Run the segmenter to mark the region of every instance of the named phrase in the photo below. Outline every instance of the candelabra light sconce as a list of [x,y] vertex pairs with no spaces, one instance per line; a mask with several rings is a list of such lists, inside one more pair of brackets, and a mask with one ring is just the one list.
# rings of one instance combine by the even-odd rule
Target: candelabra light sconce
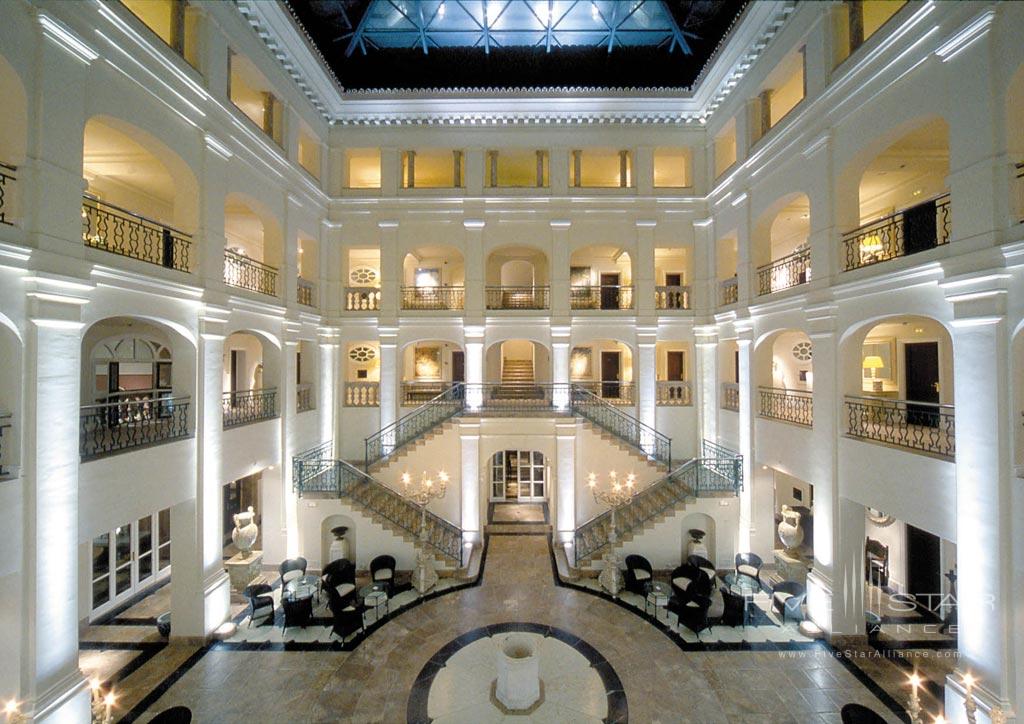
[[432,557],[428,551],[429,536],[426,523],[427,506],[431,499],[442,499],[446,493],[449,476],[445,471],[438,471],[436,481],[424,471],[418,481],[414,482],[412,476],[407,472],[403,473],[401,480],[404,487],[404,497],[420,507],[419,550],[417,554],[416,567],[413,574],[413,586],[420,595],[431,589],[438,582],[438,576],[434,568]]
[[92,679],[90,682],[91,696],[91,724],[110,724],[112,721],[113,708],[116,702],[116,696],[112,690],[105,692],[99,679]]
[[608,489],[599,490],[596,473],[588,474],[588,485],[597,503],[610,506],[610,529],[608,535],[609,552],[604,555],[605,565],[598,577],[599,584],[615,598],[623,585],[622,575],[619,569],[619,559],[615,548],[617,541],[616,512],[618,508],[629,502],[636,493],[635,474],[629,472],[624,481],[620,481],[615,471],[610,471]]
[[20,711],[20,704],[17,700],[12,698],[4,704],[3,711],[5,716],[4,720],[5,724],[26,724],[30,719]]
[[909,681],[911,688],[911,692],[908,704],[907,711],[911,724],[924,724],[921,717],[922,711],[919,696],[919,690],[924,680],[915,672],[909,677]]

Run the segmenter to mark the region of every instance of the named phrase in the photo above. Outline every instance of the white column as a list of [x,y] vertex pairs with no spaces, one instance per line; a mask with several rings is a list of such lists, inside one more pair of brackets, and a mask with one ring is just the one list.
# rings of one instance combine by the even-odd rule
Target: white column
[[551,326],[552,360],[552,382],[557,386],[553,394],[553,403],[557,409],[564,409],[570,404],[569,385],[570,379],[570,342],[571,326]]
[[576,420],[556,421],[556,487],[555,516],[558,540],[563,543],[572,543],[576,524],[576,501],[575,446],[577,430]]
[[[657,326],[645,327],[637,326],[638,367],[635,379],[637,393],[638,411],[639,418],[642,423],[652,429],[656,428],[656,350]],[[649,435],[642,435],[642,448],[652,454],[654,450],[654,439],[644,440]]]
[[398,226],[398,221],[379,221],[378,226],[380,231],[379,238],[380,264],[381,279],[380,283],[381,293],[379,316],[380,322],[386,324],[396,324],[399,308],[400,288],[404,280],[402,279],[403,259],[399,257],[397,238]]
[[395,421],[397,408],[397,388],[399,376],[397,346],[397,327],[378,327],[380,350],[380,372],[379,393],[380,415],[380,428],[384,429]]
[[[813,621],[826,630],[832,636],[861,636],[865,634],[864,601],[864,565],[865,507],[846,498],[834,497],[829,508],[831,533],[835,538],[835,559],[829,567],[822,566],[817,559],[818,495],[815,486],[815,566],[808,578],[809,596],[808,607]],[[828,610],[821,610],[823,604]]]
[[550,220],[552,250],[549,276],[550,282],[550,302],[552,321],[561,324],[568,324],[570,320],[570,298],[569,283],[570,251],[569,247],[571,222],[567,220]]
[[717,442],[718,389],[717,358],[718,354],[717,331],[713,325],[695,327],[696,362],[697,368],[694,383],[694,403],[698,408],[699,434],[701,438]]
[[753,495],[754,443],[753,436],[753,386],[752,341],[749,330],[741,330],[741,337],[737,339],[739,363],[739,451],[743,458],[742,464],[744,485],[739,497],[739,505],[738,552],[749,551],[752,539],[753,513],[752,509]]
[[482,540],[480,508],[480,467],[479,454],[480,422],[460,420],[461,462],[461,524],[464,543],[476,543]]
[[[1022,636],[1018,625],[1019,591],[1013,588],[1013,498],[1020,481],[1014,478],[1012,463],[1013,426],[1021,423],[1019,415],[1010,410],[1011,371],[1009,345],[1010,329],[1005,316],[1006,292],[1002,285],[1009,282],[993,274],[972,279],[951,280],[946,283],[947,299],[954,303],[953,340],[956,464],[957,598],[959,672],[968,672],[981,681],[975,692],[985,710],[994,703],[1017,712],[1021,702],[1015,678],[1015,654]],[[946,683],[946,712],[963,719],[963,697],[957,675],[949,676]]]
[[222,426],[223,350],[225,335],[225,311],[207,308],[205,317],[201,318],[197,368],[198,378],[196,392],[197,489],[195,499],[172,508],[172,567],[174,584],[171,589],[172,636],[193,639],[206,639],[229,615],[229,580],[222,563],[223,540],[222,509]]
[[465,325],[464,329],[465,349],[465,367],[466,383],[468,387],[466,394],[466,403],[470,410],[480,409],[483,399],[482,388],[484,368],[483,354],[485,330],[483,326]]
[[26,374],[24,439],[21,613],[10,611],[4,617],[4,640],[10,643],[4,655],[15,656],[14,641],[21,640],[20,711],[38,721],[57,722],[88,721],[89,695],[78,667],[78,496],[81,339],[80,305],[87,301],[65,288],[47,288],[29,292],[30,323],[26,335]]
[[485,278],[485,260],[483,252],[483,231],[486,223],[481,219],[464,219],[463,224],[465,232],[465,256],[464,260],[465,278],[465,318],[474,322],[482,322],[485,308],[484,292]]
[[281,442],[280,479],[281,485],[280,489],[284,528],[285,557],[290,558],[300,555],[300,547],[298,525],[298,498],[293,489],[292,468],[292,458],[298,451],[296,447],[297,383],[297,356],[299,341],[295,336],[298,331],[298,324],[285,322],[286,335],[282,349],[283,356],[278,385]]
[[335,418],[337,414],[336,406],[338,402],[336,398],[336,392],[337,366],[340,362],[339,356],[340,344],[340,331],[336,328],[320,328],[319,333],[319,377],[315,393],[319,423],[319,443],[334,438]]
[[638,317],[645,321],[653,321],[655,317],[654,291],[655,283],[655,249],[654,232],[657,222],[652,220],[637,220],[636,224],[637,238],[636,258],[631,260],[633,265],[632,283],[634,288],[634,304]]

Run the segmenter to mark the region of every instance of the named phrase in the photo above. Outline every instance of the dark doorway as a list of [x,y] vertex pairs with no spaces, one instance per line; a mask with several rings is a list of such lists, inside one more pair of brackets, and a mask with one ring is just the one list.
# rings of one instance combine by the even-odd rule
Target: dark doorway
[[[937,404],[939,400],[939,359],[937,342],[905,343],[905,362],[907,399],[911,401]],[[939,423],[938,409],[927,405],[915,405],[907,403],[907,420],[908,424],[938,427]]]
[[237,406],[237,398],[236,394],[239,390],[239,381],[245,365],[245,354],[244,350],[231,350],[230,356],[229,383],[229,391],[232,393],[231,398],[231,406]]
[[465,361],[464,352],[460,350],[461,351],[453,351],[451,356],[452,374],[452,383],[460,383],[465,382]]
[[616,351],[601,351],[601,360],[602,397],[616,399],[620,398],[620,384],[619,380],[620,368],[620,353]]
[[682,273],[665,273],[665,286],[682,286]]
[[601,309],[619,309],[620,279],[620,274],[616,273],[600,273],[601,297]]
[[681,381],[685,379],[684,372],[685,368],[684,351],[667,351],[667,370],[666,377],[668,381]]
[[937,245],[937,209],[935,201],[929,201],[907,209],[903,213],[903,226],[904,250],[907,255],[927,250],[933,248]]
[[740,367],[739,352],[737,349],[734,353],[734,376],[733,382],[738,385],[740,381]]
[[914,596],[919,612],[932,618],[942,601],[940,554],[940,538],[928,532],[907,524],[907,591]]

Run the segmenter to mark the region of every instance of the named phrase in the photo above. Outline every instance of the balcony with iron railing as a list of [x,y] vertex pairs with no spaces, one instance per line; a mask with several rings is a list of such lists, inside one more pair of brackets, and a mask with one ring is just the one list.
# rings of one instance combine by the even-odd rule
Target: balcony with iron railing
[[572,385],[580,389],[586,390],[597,397],[613,405],[635,405],[635,387],[632,382],[614,381],[573,381]]
[[842,235],[842,242],[844,250],[843,270],[848,271],[929,250],[949,242],[951,227],[951,214],[950,197],[947,193],[861,226]]
[[0,410],[0,479],[6,478],[11,475],[11,467],[10,463],[11,451],[13,444],[11,439],[12,421],[12,413],[6,412]]
[[810,281],[811,273],[811,256],[809,247],[796,251],[757,269],[758,275],[759,295],[765,295],[802,285]]
[[381,298],[381,290],[378,288],[366,287],[345,287],[345,311],[379,311]]
[[721,409],[737,412],[739,412],[739,384],[731,382],[723,382],[721,385],[721,398],[720,405]]
[[298,276],[297,283],[296,300],[298,304],[309,307],[315,307],[315,285],[311,282],[306,280]]
[[813,398],[811,392],[796,390],[766,387],[759,387],[759,416],[808,427],[813,425]]
[[656,382],[656,404],[659,406],[692,406],[692,384],[688,381],[670,381],[660,380]]
[[189,272],[192,247],[191,235],[118,206],[100,200],[86,193],[83,197],[82,210],[82,236],[86,246],[179,271]]
[[465,291],[464,286],[426,286],[422,287],[402,285],[401,290],[401,309],[406,310],[430,310],[449,311],[460,310],[464,309]]
[[657,310],[691,310],[691,293],[690,286],[672,285],[670,286],[659,286],[655,287],[655,306]]
[[734,277],[721,281],[719,287],[721,304],[725,306],[737,303],[739,298],[738,287],[738,279],[735,275]]
[[846,396],[847,434],[851,437],[936,456],[951,461],[955,461],[955,411],[953,405],[911,401],[885,398]]
[[402,381],[401,386],[401,406],[411,407],[426,403],[441,394],[452,386],[454,382],[441,380],[435,381]]
[[0,162],[0,224],[9,225],[13,225],[10,213],[11,204],[10,199],[10,192],[16,180],[15,175],[18,167]]
[[300,413],[315,410],[315,396],[313,387],[311,383],[301,383],[296,386],[296,412]]
[[229,286],[240,288],[266,295],[277,296],[277,269],[271,266],[238,253],[231,250],[224,250],[224,282]]
[[189,418],[190,396],[173,397],[170,390],[152,389],[112,393],[96,404],[85,405],[80,408],[80,457],[83,462],[120,452],[147,447],[190,437]]
[[373,381],[346,381],[344,387],[344,392],[343,405],[347,407],[379,407],[379,382]]
[[260,422],[278,417],[276,401],[276,388],[264,388],[230,392],[224,392],[222,397],[223,425],[224,429]]
[[629,310],[633,308],[633,287],[628,285],[578,285],[570,287],[570,302],[572,310]]
[[489,286],[485,289],[487,310],[544,310],[549,308],[549,294],[550,288],[546,286]]

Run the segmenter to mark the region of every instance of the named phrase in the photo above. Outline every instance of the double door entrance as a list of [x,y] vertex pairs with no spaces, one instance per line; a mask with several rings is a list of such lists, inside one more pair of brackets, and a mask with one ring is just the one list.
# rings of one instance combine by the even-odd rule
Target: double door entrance
[[113,530],[95,537],[92,544],[92,617],[100,615],[153,583],[167,573],[170,566],[170,508],[122,525]]
[[547,470],[543,453],[539,451],[517,450],[504,450],[493,454],[491,461],[491,500],[541,501],[545,499]]

